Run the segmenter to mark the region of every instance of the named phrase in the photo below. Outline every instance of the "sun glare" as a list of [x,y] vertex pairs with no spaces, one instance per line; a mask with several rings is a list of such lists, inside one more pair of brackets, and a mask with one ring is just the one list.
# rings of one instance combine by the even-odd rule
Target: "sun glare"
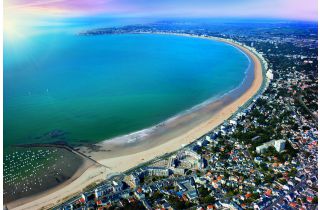
[[19,32],[17,25],[15,22],[16,21],[8,20],[4,20],[4,32],[7,37],[10,38],[18,37],[20,33]]
[[25,38],[26,32],[22,23],[23,22],[19,22],[17,17],[9,16],[4,16],[3,24],[4,36],[5,40],[10,41],[17,41]]
[[13,11],[5,11],[3,20],[3,24],[4,38],[8,41],[14,41],[14,42],[25,39],[32,32],[31,27],[32,20],[30,16],[20,13],[19,15],[16,13],[11,12]]

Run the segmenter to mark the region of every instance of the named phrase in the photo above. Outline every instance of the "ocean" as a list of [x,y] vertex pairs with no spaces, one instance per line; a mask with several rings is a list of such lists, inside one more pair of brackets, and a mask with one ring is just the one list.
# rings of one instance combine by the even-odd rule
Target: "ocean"
[[49,32],[35,35],[21,44],[9,43],[4,42],[4,145],[5,151],[14,144],[51,142],[61,140],[71,143],[94,143],[140,130],[152,126],[193,107],[209,99],[216,98],[239,86],[245,77],[250,61],[245,55],[233,46],[221,42],[203,39],[170,35],[148,34],[130,34],[95,36],[81,36],[74,33]]

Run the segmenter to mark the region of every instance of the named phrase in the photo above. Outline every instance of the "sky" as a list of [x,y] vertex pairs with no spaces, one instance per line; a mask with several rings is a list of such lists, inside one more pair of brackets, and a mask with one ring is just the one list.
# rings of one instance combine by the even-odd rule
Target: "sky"
[[26,18],[29,17],[37,18],[46,17],[61,17],[98,16],[136,17],[184,17],[241,18],[264,18],[287,19],[317,21],[317,0],[4,0],[4,10],[5,18],[22,17]]
[[59,25],[67,25],[69,20],[74,20],[74,18],[90,19],[99,18],[126,18],[132,20],[135,18],[141,19],[154,18],[158,19],[173,18],[203,18],[226,19],[271,19],[292,20],[317,21],[317,0],[4,0],[4,33],[6,40],[10,38],[13,40],[18,38],[22,40],[22,36],[26,39],[28,35],[39,32],[39,27],[47,26],[59,28]]

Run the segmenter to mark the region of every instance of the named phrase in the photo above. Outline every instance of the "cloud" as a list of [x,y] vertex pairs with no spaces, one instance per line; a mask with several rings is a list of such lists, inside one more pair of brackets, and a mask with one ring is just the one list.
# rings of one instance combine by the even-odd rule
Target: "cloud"
[[313,20],[317,20],[317,0],[240,0],[166,0],[5,0],[5,8],[46,14],[71,16],[76,15],[93,15],[102,14],[106,15],[143,16],[165,16],[198,17],[254,17],[281,18],[294,19]]

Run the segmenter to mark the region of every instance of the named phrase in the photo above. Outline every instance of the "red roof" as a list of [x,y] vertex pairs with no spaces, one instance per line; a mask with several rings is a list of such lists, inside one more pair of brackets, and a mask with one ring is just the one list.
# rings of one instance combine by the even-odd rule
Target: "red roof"
[[266,196],[271,196],[272,194],[272,190],[270,189],[268,189],[265,193]]
[[297,206],[297,203],[293,202],[292,201],[289,205],[294,208]]
[[253,195],[251,193],[247,193],[245,196],[247,200],[249,198]]
[[184,193],[182,197],[182,198],[184,201],[188,201],[188,199],[186,195]]
[[213,210],[214,208],[214,206],[212,205],[208,205],[207,208],[207,210]]
[[311,203],[313,200],[313,198],[309,196],[307,197],[307,201]]
[[81,203],[85,203],[85,199],[84,198],[80,198],[79,200]]

